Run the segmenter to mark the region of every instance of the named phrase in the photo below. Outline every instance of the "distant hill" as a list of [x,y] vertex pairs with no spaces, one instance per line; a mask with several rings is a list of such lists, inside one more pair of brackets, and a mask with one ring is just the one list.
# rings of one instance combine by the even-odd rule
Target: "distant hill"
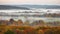
[[0,5],[0,10],[12,9],[20,9],[25,10],[29,10],[29,8],[25,7],[20,7],[9,5]]
[[44,9],[60,9],[60,5],[0,5],[0,10],[12,9],[18,9],[29,10],[33,8],[37,8],[36,9],[40,8],[41,10],[41,8]]
[[15,6],[19,6],[31,8],[38,8],[49,9],[60,9],[60,5],[17,5]]

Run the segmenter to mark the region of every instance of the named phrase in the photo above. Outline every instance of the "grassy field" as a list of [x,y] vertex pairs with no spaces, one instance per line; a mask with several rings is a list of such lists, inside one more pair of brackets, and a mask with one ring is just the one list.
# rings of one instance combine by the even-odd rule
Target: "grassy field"
[[39,27],[27,26],[12,26],[0,25],[0,34],[60,34],[60,27]]

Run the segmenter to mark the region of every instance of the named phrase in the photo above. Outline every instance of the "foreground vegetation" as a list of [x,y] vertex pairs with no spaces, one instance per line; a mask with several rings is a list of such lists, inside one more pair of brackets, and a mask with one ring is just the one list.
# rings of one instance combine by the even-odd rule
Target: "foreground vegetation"
[[0,34],[60,34],[60,27],[39,27],[35,28],[32,26],[8,26],[2,25],[4,26],[0,25]]

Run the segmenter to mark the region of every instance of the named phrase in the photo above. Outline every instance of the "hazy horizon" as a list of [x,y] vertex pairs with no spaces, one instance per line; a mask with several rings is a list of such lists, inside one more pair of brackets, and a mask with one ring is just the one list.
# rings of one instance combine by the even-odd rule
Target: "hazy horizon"
[[0,5],[23,5],[21,4],[25,5],[23,4],[28,4],[31,5],[29,4],[34,5],[60,5],[60,0],[0,0]]

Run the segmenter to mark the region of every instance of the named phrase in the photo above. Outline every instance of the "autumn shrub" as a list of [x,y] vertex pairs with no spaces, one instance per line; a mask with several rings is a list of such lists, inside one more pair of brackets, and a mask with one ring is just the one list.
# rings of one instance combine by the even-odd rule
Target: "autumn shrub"
[[13,31],[9,30],[5,32],[3,33],[5,34],[15,34]]
[[49,29],[48,29],[43,33],[46,34],[54,34],[53,30]]

